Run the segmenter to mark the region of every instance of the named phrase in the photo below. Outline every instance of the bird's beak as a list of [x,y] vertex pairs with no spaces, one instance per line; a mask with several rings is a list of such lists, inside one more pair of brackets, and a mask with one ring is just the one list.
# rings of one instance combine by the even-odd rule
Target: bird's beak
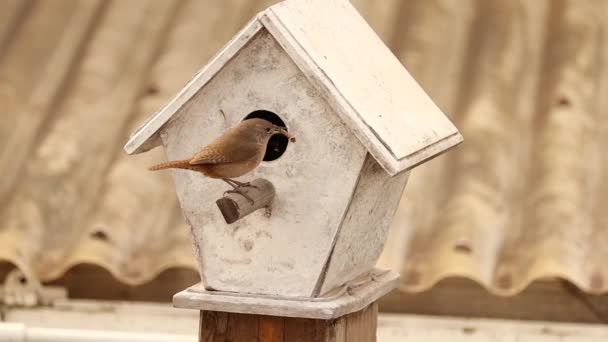
[[288,138],[290,140],[288,141],[294,142],[296,141],[296,137],[292,134],[291,134],[287,131],[284,129],[280,129],[276,131],[278,132],[277,133],[282,135]]

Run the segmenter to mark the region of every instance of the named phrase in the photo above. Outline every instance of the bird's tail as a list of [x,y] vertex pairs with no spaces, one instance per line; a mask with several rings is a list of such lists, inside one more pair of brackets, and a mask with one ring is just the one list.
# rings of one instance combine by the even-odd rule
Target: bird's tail
[[190,163],[190,159],[183,159],[185,160],[180,160],[170,161],[162,163],[152,166],[148,168],[150,171],[154,171],[168,169],[174,168],[183,169],[190,169],[193,167]]

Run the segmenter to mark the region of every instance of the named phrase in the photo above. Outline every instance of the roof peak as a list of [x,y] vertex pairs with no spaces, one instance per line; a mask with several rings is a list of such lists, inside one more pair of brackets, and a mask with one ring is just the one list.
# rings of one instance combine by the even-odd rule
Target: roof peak
[[392,175],[411,168],[462,142],[462,138],[458,131],[427,95],[349,2],[345,0],[285,0],[258,14],[184,87],[181,92],[132,135],[125,148],[128,154],[143,152],[159,144],[157,134],[164,124],[244,47],[261,29],[266,29],[282,47],[311,83],[318,89],[344,122],[388,173]]

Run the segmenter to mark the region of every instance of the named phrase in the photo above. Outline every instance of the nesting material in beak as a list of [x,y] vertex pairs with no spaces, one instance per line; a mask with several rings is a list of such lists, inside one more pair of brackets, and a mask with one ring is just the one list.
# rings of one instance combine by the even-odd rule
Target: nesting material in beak
[[276,131],[277,133],[282,135],[288,138],[290,142],[294,142],[296,141],[296,137],[288,132],[288,131],[282,128]]
[[287,132],[287,134],[285,135],[289,140],[291,142],[295,143],[296,141],[296,137],[293,135]]

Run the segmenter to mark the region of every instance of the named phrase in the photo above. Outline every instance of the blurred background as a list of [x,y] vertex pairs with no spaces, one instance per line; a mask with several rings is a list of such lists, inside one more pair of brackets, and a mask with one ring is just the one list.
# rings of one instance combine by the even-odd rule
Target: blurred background
[[[462,146],[416,169],[410,178],[380,264],[402,273],[401,288],[382,300],[381,310],[400,313],[601,323],[608,321],[608,223],[608,50],[608,0],[355,0],[351,1],[411,73],[461,131],[466,140]],[[20,282],[65,288],[69,298],[157,302],[169,302],[173,294],[199,281],[189,233],[179,210],[169,174],[146,172],[146,167],[165,158],[161,149],[128,158],[121,150],[129,135],[145,118],[160,108],[257,12],[278,1],[267,0],[0,0],[0,287],[14,268],[23,272]]]

